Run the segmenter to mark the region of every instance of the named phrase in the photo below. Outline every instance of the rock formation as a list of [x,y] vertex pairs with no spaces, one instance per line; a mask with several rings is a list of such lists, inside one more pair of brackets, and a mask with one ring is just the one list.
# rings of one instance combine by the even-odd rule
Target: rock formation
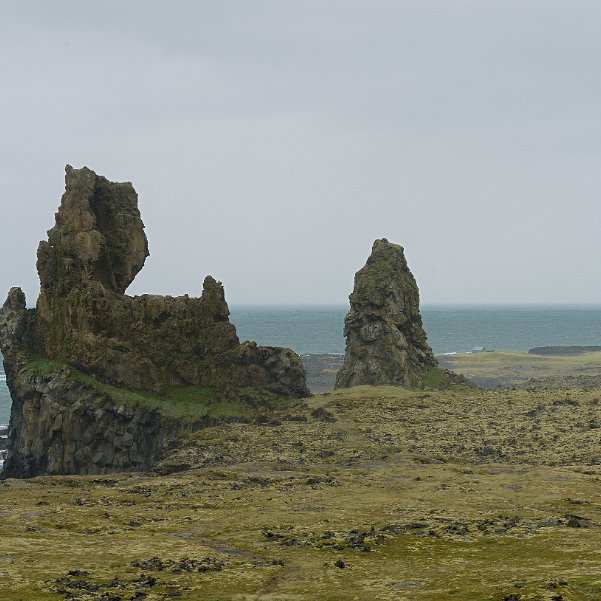
[[364,267],[356,273],[353,291],[349,297],[350,310],[345,319],[344,334],[346,338],[346,352],[343,365],[336,377],[336,388],[352,387],[358,385],[391,385],[412,387],[421,386],[431,370],[437,364],[427,340],[419,310],[419,292],[414,278],[407,265],[403,247],[381,239],[374,242],[371,254]]
[[[308,395],[301,358],[289,349],[261,347],[251,342],[240,344],[230,317],[222,285],[210,276],[206,276],[200,298],[145,295],[133,298],[124,294],[149,255],[144,228],[137,205],[137,194],[130,183],[113,183],[86,168],[76,169],[66,166],[66,187],[54,226],[48,233],[48,240],[39,244],[37,266],[41,287],[36,309],[26,309],[25,296],[19,288],[12,288],[0,314],[0,348],[3,352],[8,385],[13,399],[5,473],[16,477],[47,473],[90,473],[145,466],[154,460],[163,439],[177,429],[175,424],[158,423],[158,416],[120,408],[93,383],[161,394],[173,387],[195,386],[210,387],[222,394],[233,394],[241,387],[259,388],[279,395],[296,397]],[[63,363],[64,368],[47,371],[44,359]],[[73,378],[75,371],[89,378]]]

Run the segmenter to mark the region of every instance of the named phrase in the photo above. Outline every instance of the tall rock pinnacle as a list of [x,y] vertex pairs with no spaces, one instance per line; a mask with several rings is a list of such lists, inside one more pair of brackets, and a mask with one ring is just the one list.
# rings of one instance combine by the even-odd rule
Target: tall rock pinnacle
[[419,291],[414,278],[407,265],[403,247],[381,239],[374,242],[371,254],[364,267],[356,273],[353,293],[349,297],[351,308],[345,319],[344,333],[346,338],[346,352],[343,366],[337,374],[336,389],[366,384],[377,385],[420,386],[429,369],[437,364],[427,340],[419,310]]
[[86,168],[74,169],[67,164],[65,180],[66,187],[56,219],[56,224],[48,233],[48,241],[42,241],[39,246],[37,266],[41,284],[42,294],[60,284],[66,289],[75,287],[93,280],[98,281],[107,290],[123,294],[143,266],[146,258],[149,254],[148,245],[138,207],[138,197],[131,183],[114,183]]

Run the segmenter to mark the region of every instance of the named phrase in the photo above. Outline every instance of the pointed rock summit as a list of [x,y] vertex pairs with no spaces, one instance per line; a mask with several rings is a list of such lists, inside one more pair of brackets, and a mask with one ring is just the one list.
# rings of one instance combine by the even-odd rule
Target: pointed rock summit
[[414,278],[407,265],[402,246],[381,239],[375,241],[365,266],[356,273],[353,291],[349,297],[351,308],[345,319],[344,334],[346,338],[346,352],[343,365],[337,374],[336,389],[361,385],[391,385],[413,387],[422,385],[424,379],[437,364],[427,340],[419,310],[419,291]]

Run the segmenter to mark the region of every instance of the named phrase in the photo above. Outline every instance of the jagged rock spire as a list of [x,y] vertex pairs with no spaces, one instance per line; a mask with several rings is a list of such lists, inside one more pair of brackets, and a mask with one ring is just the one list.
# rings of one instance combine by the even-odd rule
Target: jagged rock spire
[[48,241],[43,241],[39,244],[37,265],[42,291],[61,285],[65,290],[92,281],[99,282],[106,290],[123,294],[143,266],[146,258],[149,254],[147,240],[138,208],[138,197],[131,183],[114,183],[86,168],[76,169],[67,164],[65,180],[66,186],[56,218],[56,224],[48,233]]
[[353,293],[349,297],[351,308],[345,319],[344,334],[346,338],[346,352],[343,366],[337,374],[336,387],[341,388],[365,384],[378,385],[419,386],[429,369],[436,366],[436,361],[428,344],[419,310],[419,291],[414,278],[407,265],[402,246],[388,242],[385,238],[374,242],[371,254],[364,267],[356,273]]

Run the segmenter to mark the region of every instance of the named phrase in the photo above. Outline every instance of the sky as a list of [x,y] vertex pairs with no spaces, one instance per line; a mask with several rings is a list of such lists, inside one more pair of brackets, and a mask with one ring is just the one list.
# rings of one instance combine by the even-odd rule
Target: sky
[[36,247],[51,226],[64,189],[64,165],[86,166],[114,181],[134,183],[152,255],[127,292],[199,296],[205,274],[223,282],[229,304],[345,304],[356,272],[366,261],[374,239],[384,237],[403,246],[424,303],[601,303],[601,35],[601,3],[596,0],[237,0],[43,0],[0,3],[0,289],[20,285],[33,306],[39,290],[35,264]]

